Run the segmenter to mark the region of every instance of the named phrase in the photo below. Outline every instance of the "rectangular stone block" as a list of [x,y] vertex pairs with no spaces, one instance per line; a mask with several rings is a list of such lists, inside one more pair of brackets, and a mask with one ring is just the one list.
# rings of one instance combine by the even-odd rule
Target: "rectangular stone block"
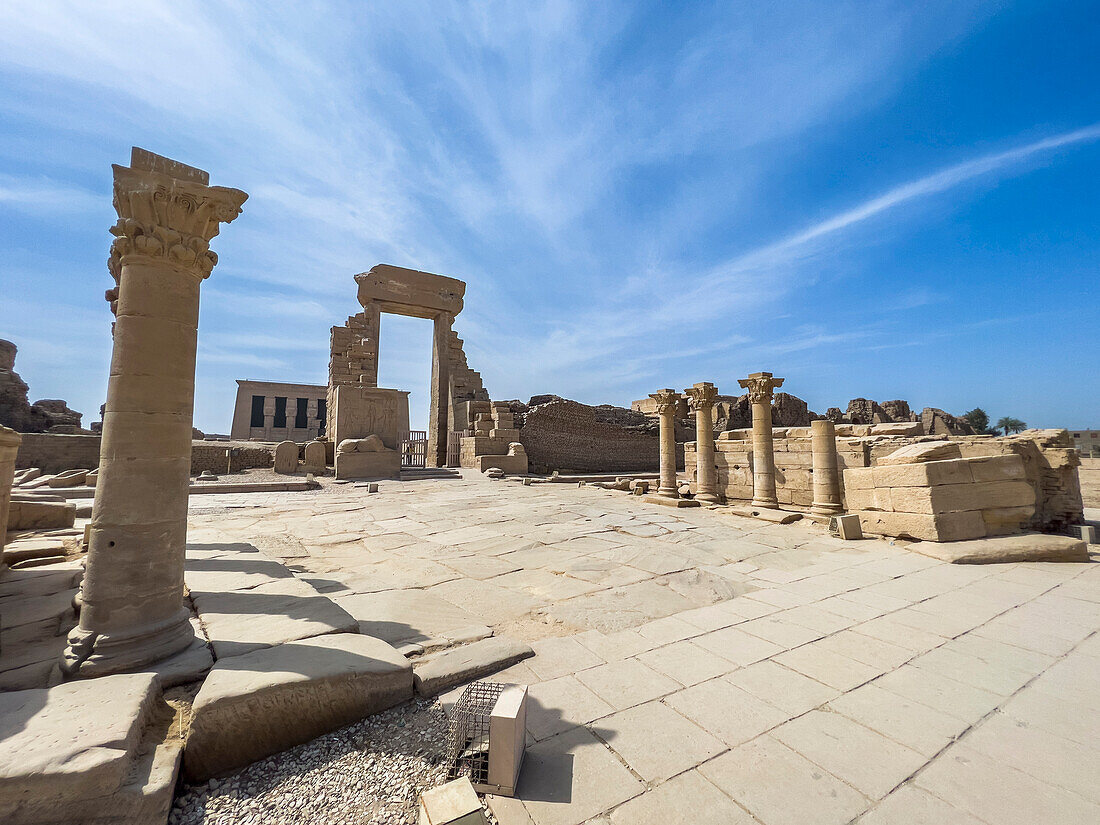
[[835,531],[839,538],[846,540],[857,540],[863,538],[863,533],[858,514],[847,514],[834,517],[830,526],[832,528],[835,524]]
[[337,479],[400,479],[401,454],[395,450],[372,452],[337,453],[335,457],[335,475]]
[[1023,457],[1014,455],[1006,455],[966,459],[974,481],[979,482],[995,481],[1024,480],[1026,476]]
[[947,484],[965,484],[973,481],[970,462],[964,458],[915,464],[882,465],[874,467],[872,475],[875,487],[926,487]]
[[845,487],[848,491],[857,490],[868,490],[873,489],[876,485],[873,471],[877,468],[865,467],[854,467],[843,470],[843,479]]
[[896,512],[860,511],[859,515],[864,531],[875,534],[899,537],[908,537],[928,541],[951,541],[966,540],[984,537],[986,528],[981,513],[976,511],[943,513],[935,515]]
[[1024,524],[1029,521],[1034,514],[1034,507],[1025,506],[1021,507],[1011,507],[984,509],[980,512],[986,525],[986,536],[1000,536],[1009,535],[1021,532]]

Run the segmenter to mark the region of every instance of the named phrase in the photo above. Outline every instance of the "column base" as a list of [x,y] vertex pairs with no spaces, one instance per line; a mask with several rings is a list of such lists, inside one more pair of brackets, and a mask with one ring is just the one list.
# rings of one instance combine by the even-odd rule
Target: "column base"
[[779,509],[779,504],[777,498],[771,499],[760,499],[754,498],[751,502],[751,506],[755,508],[761,508],[777,510]]
[[650,503],[679,508],[700,507],[700,502],[694,499],[664,497],[659,494],[655,495],[644,496],[643,501]]
[[831,516],[841,514],[845,511],[842,506],[829,504],[818,504],[814,503],[811,507],[809,511],[812,515],[823,516]]
[[720,498],[717,494],[708,492],[697,492],[695,495],[695,499],[701,502],[711,504],[717,504],[721,502]]
[[134,671],[167,658],[188,648],[194,640],[194,631],[188,610],[181,606],[180,611],[169,620],[153,626],[143,626],[128,634],[101,634],[78,626],[69,633],[67,645],[61,659],[60,668],[65,678],[86,678]]

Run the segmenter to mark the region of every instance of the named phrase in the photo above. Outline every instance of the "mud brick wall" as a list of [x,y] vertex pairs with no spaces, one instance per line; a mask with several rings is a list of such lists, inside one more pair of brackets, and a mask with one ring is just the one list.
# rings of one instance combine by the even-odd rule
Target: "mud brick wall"
[[195,475],[208,470],[219,475],[224,475],[227,471],[226,449],[236,448],[232,466],[234,473],[246,469],[273,467],[275,444],[258,444],[254,442],[221,442],[193,441],[192,448],[191,474]]
[[16,458],[16,469],[34,467],[40,468],[44,473],[56,473],[71,469],[94,469],[98,467],[100,454],[100,435],[73,434],[25,433]]
[[[594,407],[567,400],[558,400],[532,407],[518,436],[528,455],[530,471],[537,473],[570,470],[581,472],[652,472],[659,468],[659,435],[597,421]],[[678,467],[683,468],[683,452],[678,450]]]

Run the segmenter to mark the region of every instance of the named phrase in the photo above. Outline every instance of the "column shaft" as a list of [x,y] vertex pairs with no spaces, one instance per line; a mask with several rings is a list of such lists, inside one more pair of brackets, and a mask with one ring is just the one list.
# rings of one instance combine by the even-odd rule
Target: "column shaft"
[[820,515],[831,515],[842,512],[838,459],[836,448],[834,423],[827,419],[811,421],[811,438],[813,473],[813,503],[810,512]]
[[430,467],[445,467],[447,442],[450,419],[450,366],[449,353],[451,330],[453,319],[449,314],[442,313],[435,318],[433,332],[433,363],[426,465]]
[[675,427],[674,411],[670,409],[660,414],[660,480],[658,494],[670,498],[679,498],[677,479]]
[[774,461],[774,451],[770,396],[766,401],[752,402],[754,493],[752,504],[758,507],[776,508],[778,504],[776,492]]
[[715,447],[713,427],[713,406],[717,393],[716,387],[708,382],[701,382],[685,390],[691,401],[696,415],[696,499],[704,502],[715,503],[719,502]]

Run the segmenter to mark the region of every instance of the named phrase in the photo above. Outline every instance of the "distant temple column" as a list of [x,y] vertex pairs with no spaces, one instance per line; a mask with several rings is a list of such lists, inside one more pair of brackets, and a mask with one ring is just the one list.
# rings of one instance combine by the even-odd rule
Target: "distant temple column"
[[114,166],[114,205],[118,215],[108,266],[118,286],[106,293],[114,313],[112,361],[103,424],[99,475],[93,511],[79,625],[70,633],[61,668],[68,676],[96,676],[139,668],[182,651],[193,642],[193,630],[182,599],[200,285],[218,261],[208,242],[219,232],[219,224],[237,218],[247,195],[239,190],[210,186],[205,172],[134,147],[130,167]]
[[434,318],[433,333],[433,351],[431,397],[427,438],[427,451],[426,466],[431,467],[445,467],[447,463],[447,445],[449,432],[451,403],[450,398],[450,340],[454,316],[442,311]]
[[713,405],[717,395],[717,389],[711,382],[700,382],[684,391],[691,401],[696,417],[696,463],[697,473],[695,499],[705,502],[716,503],[720,500],[717,491],[717,474],[715,458],[715,447],[713,427]]
[[776,491],[772,423],[772,398],[775,389],[783,384],[784,379],[775,379],[770,372],[751,373],[747,379],[739,379],[739,385],[748,390],[752,411],[754,490],[752,505],[756,507],[778,508],[778,501]]
[[656,401],[656,410],[659,415],[659,434],[660,450],[659,454],[660,470],[660,480],[658,495],[674,499],[679,497],[678,491],[676,467],[675,413],[681,397],[674,389],[665,388],[648,396]]
[[834,423],[827,419],[811,421],[811,439],[813,474],[813,501],[811,512],[817,515],[831,515],[842,512],[839,475]]

